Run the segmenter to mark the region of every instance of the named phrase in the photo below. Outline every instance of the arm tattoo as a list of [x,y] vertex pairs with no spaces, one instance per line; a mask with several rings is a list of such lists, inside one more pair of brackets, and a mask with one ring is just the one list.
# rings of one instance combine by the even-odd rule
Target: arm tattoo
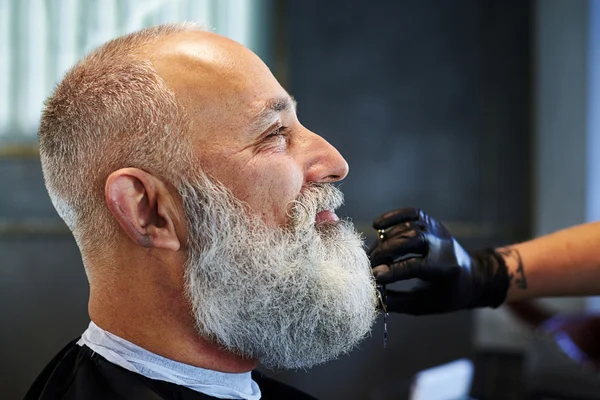
[[509,274],[509,280],[512,284],[514,279],[514,284],[517,288],[525,290],[528,287],[523,264],[522,258],[520,254],[517,250],[513,248],[508,247],[506,248],[498,249],[497,252],[507,261],[512,258],[517,261],[517,267],[515,271]]

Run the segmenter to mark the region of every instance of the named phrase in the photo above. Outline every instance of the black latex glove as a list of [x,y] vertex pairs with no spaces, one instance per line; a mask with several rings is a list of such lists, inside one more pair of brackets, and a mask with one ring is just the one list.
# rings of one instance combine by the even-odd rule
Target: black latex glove
[[385,230],[384,237],[378,241],[369,252],[373,273],[378,284],[389,284],[397,281],[418,278],[423,281],[414,288],[404,292],[388,290],[386,302],[388,311],[416,315],[443,313],[478,307],[497,307],[505,301],[510,281],[506,265],[502,256],[492,249],[488,249],[470,254],[465,251],[444,226],[419,209],[410,208],[392,211],[381,216],[374,221],[373,227],[378,230]]

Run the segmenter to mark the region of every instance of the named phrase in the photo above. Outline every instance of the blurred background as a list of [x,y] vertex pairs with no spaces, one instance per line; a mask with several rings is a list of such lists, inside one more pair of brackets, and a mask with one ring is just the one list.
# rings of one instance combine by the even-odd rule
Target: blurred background
[[[19,399],[54,354],[86,328],[88,287],[78,250],[70,233],[54,211],[44,187],[36,144],[36,132],[42,104],[64,72],[91,49],[114,37],[145,27],[171,21],[197,21],[248,46],[260,55],[299,104],[300,121],[336,146],[350,164],[350,174],[342,186],[347,202],[340,214],[351,217],[370,242],[375,239],[369,223],[378,215],[393,208],[419,206],[444,223],[468,249],[509,244],[575,224],[600,219],[600,5],[599,0],[169,0],[0,0],[0,322],[0,399]],[[337,361],[306,371],[268,373],[322,399],[403,399],[416,372],[463,357],[472,360],[475,370],[471,394],[477,399],[600,398],[599,374],[564,357],[552,341],[535,333],[505,309],[426,317],[390,315],[387,349],[382,346],[382,320],[359,349]],[[600,310],[600,301],[592,299],[543,300],[551,309],[572,312]]]

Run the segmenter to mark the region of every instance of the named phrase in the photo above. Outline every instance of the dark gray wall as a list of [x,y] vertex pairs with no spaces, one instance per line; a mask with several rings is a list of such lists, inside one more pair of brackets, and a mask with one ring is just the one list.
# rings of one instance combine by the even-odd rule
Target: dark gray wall
[[[298,102],[299,118],[304,125],[323,136],[339,149],[350,165],[350,174],[342,185],[347,201],[341,213],[352,217],[357,225],[372,237],[370,221],[380,213],[397,207],[418,206],[445,221],[469,248],[523,240],[529,233],[530,43],[530,2],[519,0],[400,0],[378,1],[340,0],[291,0],[286,2],[282,28],[287,37],[288,70],[286,86]],[[413,373],[421,369],[462,357],[473,357],[471,314],[461,313],[447,316],[427,317],[391,316],[389,324],[389,345],[385,351],[381,345],[381,321],[361,348],[342,360],[303,372],[274,375],[323,399],[397,399]]]
[[418,206],[443,219],[465,223],[499,223],[523,231],[528,229],[529,124],[530,100],[529,64],[530,50],[530,6],[528,1],[478,0],[394,0],[370,2],[362,0],[292,0],[288,2],[289,56],[288,88],[299,102],[299,117],[309,128],[324,136],[338,148],[350,163],[350,173],[343,186],[347,199],[345,212],[361,223],[371,220],[375,214],[400,206]]
[[20,399],[37,375],[53,356],[69,341],[80,335],[89,321],[87,314],[88,287],[79,253],[74,241],[54,211],[44,187],[39,159],[31,158],[0,158],[0,318],[2,325],[0,332],[0,399]]

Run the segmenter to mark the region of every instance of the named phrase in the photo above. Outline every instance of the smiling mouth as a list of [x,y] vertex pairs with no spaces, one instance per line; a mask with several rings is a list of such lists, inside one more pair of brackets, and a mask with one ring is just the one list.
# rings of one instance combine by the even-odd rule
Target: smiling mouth
[[316,224],[323,223],[331,222],[335,222],[339,221],[339,218],[335,212],[331,210],[326,210],[320,212],[316,214],[315,221]]

